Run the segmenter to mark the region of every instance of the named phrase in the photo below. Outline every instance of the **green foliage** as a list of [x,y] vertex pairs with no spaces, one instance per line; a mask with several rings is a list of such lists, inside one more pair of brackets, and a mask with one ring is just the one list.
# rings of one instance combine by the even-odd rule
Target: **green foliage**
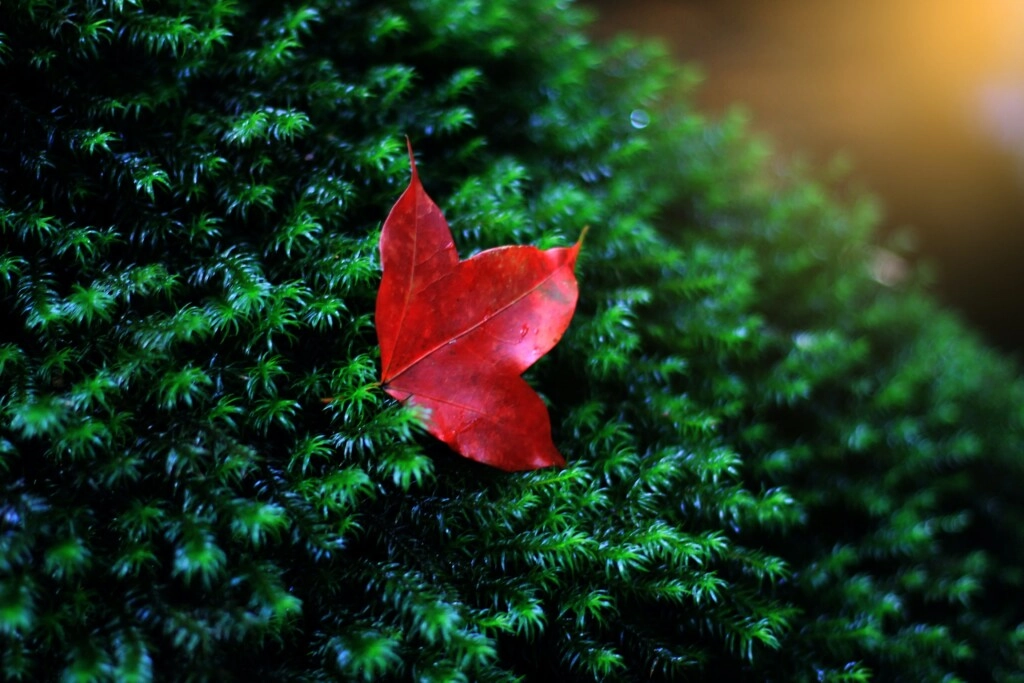
[[[774,166],[737,117],[708,122],[689,109],[685,96],[694,79],[654,48],[623,40],[599,48],[582,37],[583,15],[559,0],[257,3],[13,0],[0,5],[0,313],[7,322],[0,336],[0,671],[10,680],[549,680],[1022,681],[1024,668],[1024,386],[1015,368],[986,349],[909,283],[891,290],[869,277],[874,203]],[[527,376],[550,402],[556,441],[570,463],[566,469],[508,475],[462,460],[420,433],[418,417],[380,392],[373,318],[380,223],[408,179],[403,135],[416,145],[423,179],[468,251],[506,243],[567,244],[591,226],[580,260],[581,302],[566,339]]]

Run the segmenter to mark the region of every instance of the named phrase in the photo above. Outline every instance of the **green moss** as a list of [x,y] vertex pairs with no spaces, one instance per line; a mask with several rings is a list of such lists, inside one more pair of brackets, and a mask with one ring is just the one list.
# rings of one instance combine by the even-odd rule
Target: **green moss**
[[[599,48],[582,37],[583,14],[553,0],[274,3],[172,0],[162,3],[20,0],[0,4],[0,314],[0,414],[0,669],[12,680],[375,680],[565,680],[1020,681],[1024,665],[1023,385],[1016,368],[992,353],[909,283],[890,290],[869,277],[876,207],[836,186],[778,172],[738,119],[705,121],[686,102],[693,79],[655,48],[622,41]],[[420,432],[416,418],[380,392],[373,317],[380,223],[409,178],[403,136],[413,139],[423,179],[467,250],[508,243],[567,244],[591,226],[580,261],[581,302],[569,334],[527,377],[550,402],[555,438],[570,467],[509,476],[460,459]]]

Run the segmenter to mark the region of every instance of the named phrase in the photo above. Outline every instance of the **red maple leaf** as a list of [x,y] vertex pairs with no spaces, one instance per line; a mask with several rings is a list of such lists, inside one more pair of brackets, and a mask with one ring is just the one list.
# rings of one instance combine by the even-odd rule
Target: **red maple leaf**
[[579,293],[573,270],[581,242],[570,247],[543,250],[530,246],[508,246],[487,250],[460,262],[447,221],[420,184],[410,143],[411,181],[384,222],[380,243],[383,273],[376,304],[376,326],[381,352],[383,389],[401,402],[426,409],[426,429],[463,456],[510,472],[566,464],[552,442],[550,421],[542,400],[520,375],[558,342],[571,320]]

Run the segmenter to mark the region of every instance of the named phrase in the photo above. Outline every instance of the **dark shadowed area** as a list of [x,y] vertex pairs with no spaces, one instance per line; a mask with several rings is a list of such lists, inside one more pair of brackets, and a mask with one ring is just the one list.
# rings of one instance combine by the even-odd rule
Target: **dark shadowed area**
[[994,343],[1020,357],[1024,354],[1024,297],[1021,292],[1024,257],[1024,4],[1016,0],[865,0],[838,2],[729,0],[589,0],[599,17],[592,33],[602,38],[621,32],[661,37],[677,58],[698,63],[707,77],[697,93],[698,105],[713,114],[739,103],[750,112],[754,129],[767,133],[784,155],[798,154],[821,166],[841,152],[853,162],[855,179],[880,196],[886,208],[883,231],[910,228],[917,237],[919,253],[938,270],[937,294],[966,317]]

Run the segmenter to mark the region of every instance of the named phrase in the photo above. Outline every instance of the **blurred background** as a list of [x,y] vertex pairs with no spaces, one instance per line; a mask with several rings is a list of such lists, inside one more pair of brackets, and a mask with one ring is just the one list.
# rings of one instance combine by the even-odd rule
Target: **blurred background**
[[752,129],[766,134],[784,156],[798,155],[820,168],[841,152],[853,162],[853,180],[879,196],[885,207],[883,232],[909,228],[916,237],[919,256],[934,265],[938,276],[935,293],[979,329],[990,342],[1024,360],[1024,10],[1024,0],[586,0],[599,17],[591,32],[599,40],[621,32],[660,38],[678,59],[699,64],[706,78],[695,96],[702,111],[715,115],[739,103],[750,113]]

